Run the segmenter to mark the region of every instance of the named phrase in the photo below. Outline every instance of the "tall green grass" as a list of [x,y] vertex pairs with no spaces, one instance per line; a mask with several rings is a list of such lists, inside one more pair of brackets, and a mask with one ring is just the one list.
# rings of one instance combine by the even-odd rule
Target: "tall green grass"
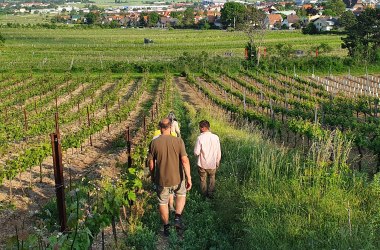
[[[237,249],[342,249],[379,249],[379,201],[378,176],[373,184],[367,180],[365,175],[352,172],[346,164],[347,157],[351,143],[338,132],[328,138],[313,145],[306,156],[277,145],[263,138],[260,131],[246,124],[233,124],[226,122],[223,114],[216,115],[214,110],[212,115],[208,112],[187,112],[194,115],[190,120],[208,119],[214,132],[220,136],[222,147],[222,164],[217,176],[217,187],[216,198],[212,202],[212,213],[216,215],[218,224],[216,227],[218,232],[229,232],[223,236],[227,238],[228,246]],[[192,132],[190,141],[194,141],[197,135],[196,124],[193,123]]]

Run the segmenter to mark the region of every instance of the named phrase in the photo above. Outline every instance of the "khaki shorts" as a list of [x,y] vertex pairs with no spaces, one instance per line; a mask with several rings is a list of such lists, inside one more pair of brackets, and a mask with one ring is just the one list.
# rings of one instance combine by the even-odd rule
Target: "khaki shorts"
[[164,187],[158,186],[157,190],[157,194],[159,203],[159,205],[168,205],[169,198],[170,194],[174,194],[173,193],[177,196],[186,196],[186,189],[185,180],[184,180],[178,185],[177,185],[170,187]]

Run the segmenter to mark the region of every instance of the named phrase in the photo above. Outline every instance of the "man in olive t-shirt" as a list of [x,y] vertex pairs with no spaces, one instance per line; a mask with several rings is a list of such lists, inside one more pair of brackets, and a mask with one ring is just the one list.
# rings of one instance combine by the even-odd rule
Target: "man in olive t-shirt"
[[156,161],[156,168],[157,166],[155,181],[158,186],[157,191],[159,206],[159,210],[164,227],[164,233],[167,237],[169,234],[169,216],[168,201],[170,192],[174,192],[176,195],[176,203],[175,226],[179,229],[183,229],[183,225],[181,219],[182,212],[184,208],[186,200],[186,191],[190,190],[192,185],[190,171],[190,165],[185,148],[183,140],[178,137],[174,137],[170,135],[171,124],[169,119],[163,119],[159,124],[161,132],[161,136],[151,142],[148,159],[149,159],[149,163],[150,171],[153,171],[155,166],[154,162]]

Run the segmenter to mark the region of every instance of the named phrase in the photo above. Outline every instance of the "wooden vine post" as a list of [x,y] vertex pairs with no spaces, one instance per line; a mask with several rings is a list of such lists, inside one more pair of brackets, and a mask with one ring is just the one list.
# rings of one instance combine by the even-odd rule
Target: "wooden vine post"
[[143,129],[144,137],[146,140],[146,117],[144,114],[143,123]]
[[130,133],[130,129],[128,125],[127,130],[126,136],[127,146],[128,162],[128,168],[131,168],[132,166],[131,148]]
[[109,121],[108,108],[108,104],[105,104],[106,113],[107,123],[107,130],[109,134],[110,132],[110,126]]
[[55,133],[50,134],[51,138],[52,148],[53,159],[53,163],[55,182],[55,188],[57,200],[58,216],[59,214],[60,231],[62,232],[66,231],[67,227],[67,220],[66,211],[65,198],[64,183],[63,172],[62,155],[61,142],[58,123],[58,113],[56,113],[55,116],[56,125],[56,129]]
[[[87,117],[88,127],[90,127],[91,126],[89,112],[89,108],[87,105]],[[92,137],[90,133],[90,139],[89,137],[90,141],[90,146],[93,146],[92,141]]]

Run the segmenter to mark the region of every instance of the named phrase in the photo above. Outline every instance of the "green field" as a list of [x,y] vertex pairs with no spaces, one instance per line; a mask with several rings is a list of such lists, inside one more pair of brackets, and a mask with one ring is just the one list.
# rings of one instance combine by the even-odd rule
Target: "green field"
[[29,24],[48,23],[50,22],[51,16],[39,14],[33,15],[26,14],[24,15],[13,15],[7,14],[9,15],[0,15],[0,24],[14,23],[25,24],[23,25]]
[[[67,70],[73,61],[74,67],[97,69],[106,68],[108,64],[119,63],[169,61],[187,52],[193,55],[205,51],[211,56],[224,56],[226,52],[233,52],[233,57],[244,58],[244,47],[247,41],[247,35],[242,32],[228,32],[220,30],[203,31],[199,30],[173,30],[151,29],[57,29],[53,30],[45,29],[29,29],[3,28],[2,33],[6,40],[5,44],[1,49],[1,60],[2,70],[12,69],[27,70],[31,69],[50,70]],[[273,46],[279,43],[290,43],[294,49],[299,49],[307,51],[313,46],[323,43],[327,43],[333,48],[331,55],[345,56],[346,52],[342,50],[340,37],[336,35],[326,35],[312,36],[304,35],[297,31],[268,31],[264,38],[263,47]],[[144,45],[144,38],[154,39],[154,44]]]

